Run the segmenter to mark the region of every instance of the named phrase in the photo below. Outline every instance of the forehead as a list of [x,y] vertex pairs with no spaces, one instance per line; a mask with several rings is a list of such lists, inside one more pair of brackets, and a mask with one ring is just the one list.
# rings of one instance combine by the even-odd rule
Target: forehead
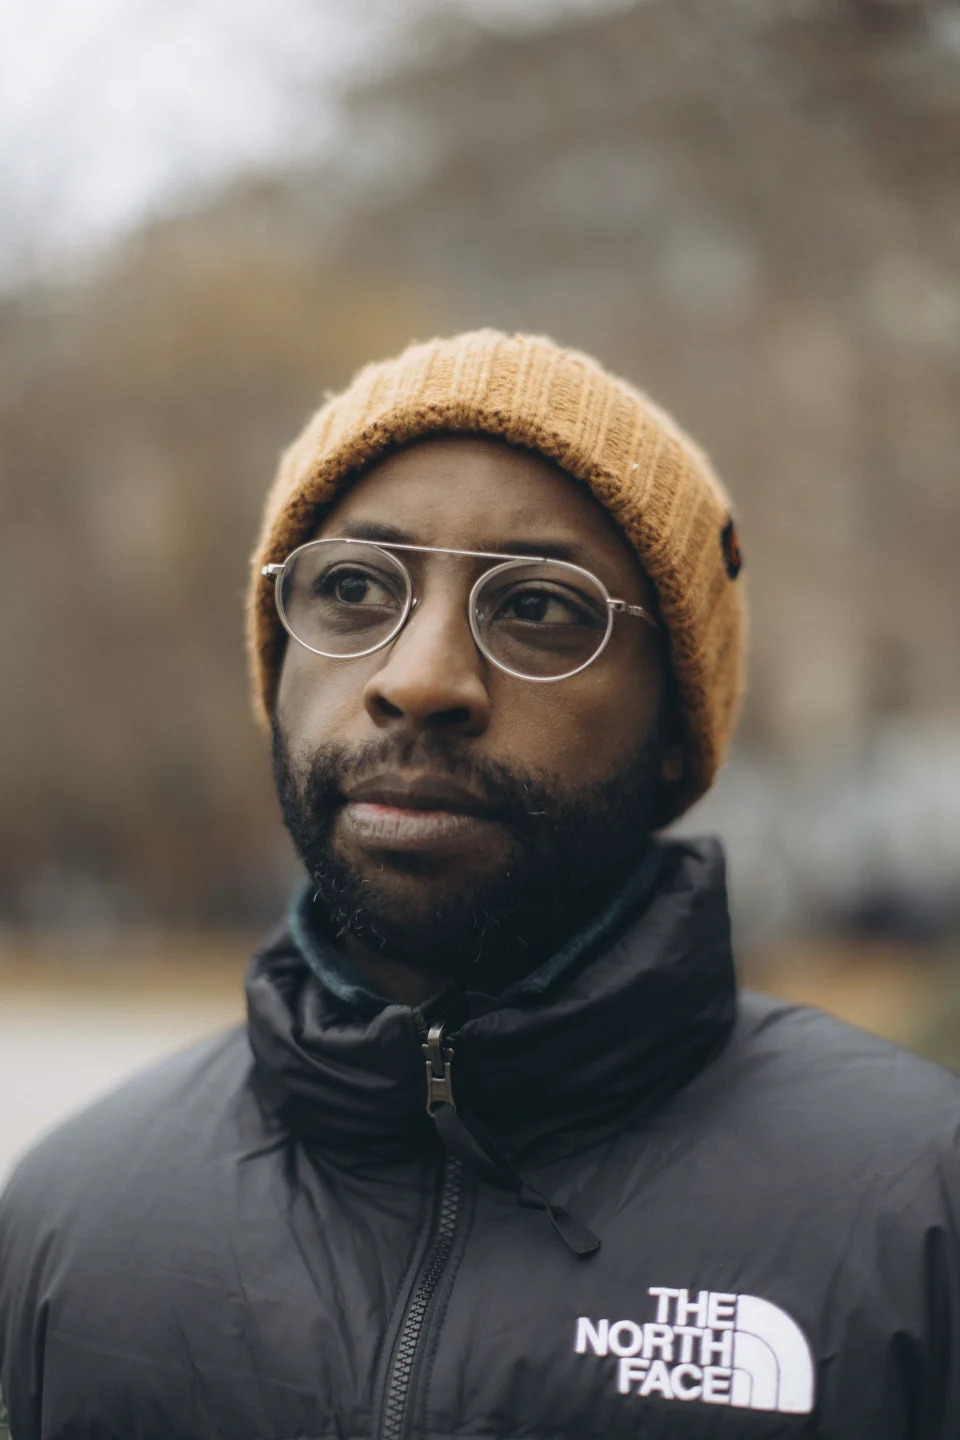
[[412,543],[468,549],[502,550],[513,545],[565,548],[577,563],[613,568],[617,576],[640,576],[639,560],[625,537],[585,484],[571,478],[549,460],[491,437],[443,435],[419,441],[393,452],[364,473],[327,513],[316,533],[318,537],[345,533],[354,525],[384,525],[403,532]]

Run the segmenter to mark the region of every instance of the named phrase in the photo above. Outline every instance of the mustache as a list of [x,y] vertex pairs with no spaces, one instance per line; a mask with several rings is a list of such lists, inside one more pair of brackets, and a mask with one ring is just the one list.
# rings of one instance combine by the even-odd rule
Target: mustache
[[[375,777],[381,771],[411,768],[428,771],[432,776],[465,782],[499,820],[523,829],[549,812],[556,783],[545,776],[522,772],[495,761],[464,752],[456,742],[441,734],[423,734],[412,737],[382,737],[352,749],[331,742],[296,755],[296,767],[302,795],[315,815],[331,813],[343,803],[345,788]],[[274,731],[274,764],[278,774],[290,774],[285,743],[278,727]]]

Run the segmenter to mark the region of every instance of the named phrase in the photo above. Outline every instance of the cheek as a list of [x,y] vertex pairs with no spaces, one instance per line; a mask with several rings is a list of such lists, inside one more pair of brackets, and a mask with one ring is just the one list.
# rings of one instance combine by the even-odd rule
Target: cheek
[[636,670],[618,671],[615,682],[600,669],[595,676],[586,671],[582,676],[554,685],[527,685],[515,681],[494,697],[494,720],[489,737],[491,750],[529,770],[558,774],[587,782],[603,779],[632,757],[655,723],[659,707],[659,677],[645,678]]
[[314,744],[322,740],[336,741],[345,737],[348,730],[356,727],[358,712],[362,712],[362,694],[365,676],[355,670],[359,662],[331,661],[291,646],[285,657],[277,695],[277,714],[284,732],[291,740],[304,739]]

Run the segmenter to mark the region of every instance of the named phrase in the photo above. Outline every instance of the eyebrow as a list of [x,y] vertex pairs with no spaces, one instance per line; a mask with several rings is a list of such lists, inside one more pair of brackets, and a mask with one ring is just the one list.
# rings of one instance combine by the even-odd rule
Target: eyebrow
[[[469,549],[481,552],[493,552],[515,555],[519,558],[526,556],[542,556],[584,565],[589,562],[584,549],[576,540],[565,541],[553,540],[521,540],[511,539],[506,541],[496,540],[486,541]],[[419,543],[406,531],[390,523],[357,521],[345,524],[338,535],[329,538],[364,540],[374,543],[415,545]]]
[[384,522],[367,522],[360,521],[343,526],[338,534],[325,538],[364,540],[375,542],[406,544],[416,543],[411,536],[400,528]]

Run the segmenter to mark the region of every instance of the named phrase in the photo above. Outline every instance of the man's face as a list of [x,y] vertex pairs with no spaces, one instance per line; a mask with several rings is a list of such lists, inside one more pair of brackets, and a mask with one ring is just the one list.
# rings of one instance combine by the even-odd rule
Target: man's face
[[[501,984],[557,947],[621,886],[647,843],[654,797],[664,769],[662,726],[664,679],[658,633],[640,618],[618,617],[606,650],[582,672],[552,683],[536,683],[504,673],[479,653],[470,628],[466,602],[473,582],[492,562],[446,555],[401,554],[413,577],[417,605],[397,639],[372,655],[348,660],[322,658],[290,639],[287,646],[275,714],[275,766],[285,818],[335,930],[398,961],[432,972],[461,974],[473,967],[488,984]],[[328,513],[314,538],[356,536],[461,550],[550,552],[592,570],[614,596],[650,609],[653,595],[631,547],[588,490],[539,457],[488,438],[442,436],[398,450],[366,473]]]

